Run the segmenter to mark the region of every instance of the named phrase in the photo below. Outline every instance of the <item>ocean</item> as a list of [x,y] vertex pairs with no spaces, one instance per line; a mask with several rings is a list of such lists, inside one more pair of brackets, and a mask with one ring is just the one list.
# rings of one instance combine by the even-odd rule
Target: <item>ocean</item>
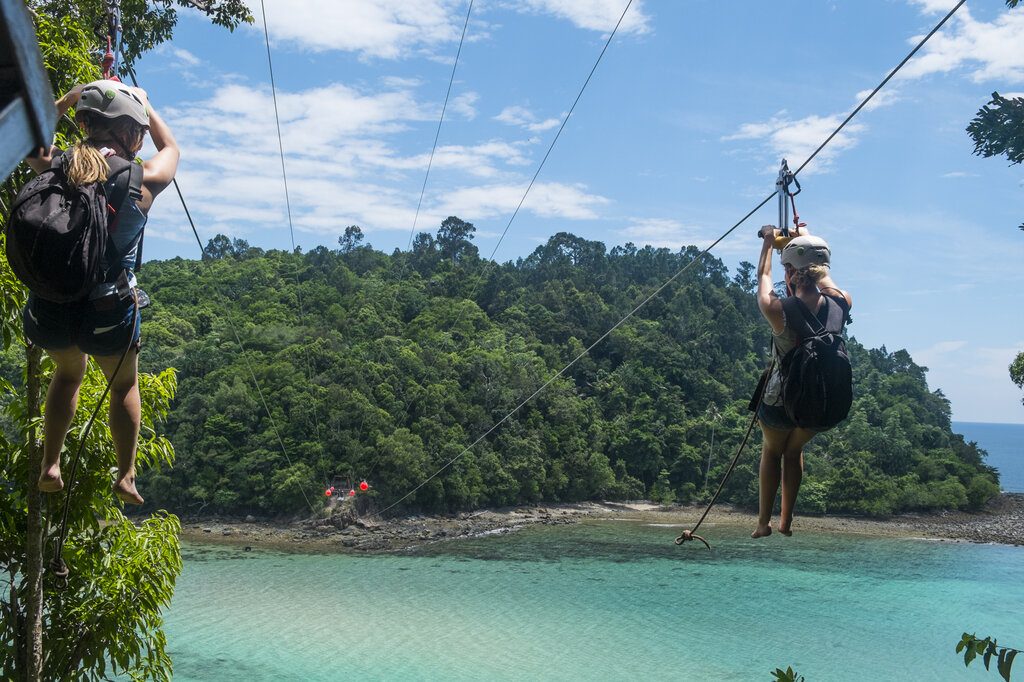
[[1024,548],[808,532],[751,541],[746,527],[704,525],[714,549],[671,543],[679,529],[626,520],[604,520],[568,526],[537,526],[512,534],[430,546],[410,554],[371,556],[290,554],[193,545],[185,546],[185,567],[165,623],[177,680],[662,680],[768,680],[774,668],[791,666],[810,681],[998,679],[977,661],[967,670],[954,648],[963,631],[995,636],[1006,645],[1024,646]]
[[966,440],[977,442],[979,446],[988,452],[987,463],[998,469],[1000,473],[1000,482],[1002,491],[1024,493],[1024,424],[1010,424],[967,422],[952,422],[953,432],[963,434]]

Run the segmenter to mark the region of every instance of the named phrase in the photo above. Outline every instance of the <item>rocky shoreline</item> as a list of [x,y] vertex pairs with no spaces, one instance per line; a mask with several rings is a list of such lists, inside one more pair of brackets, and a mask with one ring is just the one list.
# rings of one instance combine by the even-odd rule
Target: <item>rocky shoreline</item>
[[[250,517],[240,521],[214,518],[182,520],[182,538],[188,541],[306,552],[378,553],[399,551],[426,544],[508,533],[533,525],[558,525],[576,523],[585,519],[624,518],[685,528],[698,518],[704,508],[693,506],[663,506],[647,502],[616,503],[592,502],[578,504],[488,509],[448,516],[413,516],[386,520],[339,511],[325,518],[288,523],[263,522]],[[911,514],[882,519],[836,516],[797,516],[793,531],[835,532],[885,537],[911,537],[1024,546],[1024,494],[1004,493],[981,512],[940,512],[929,514]],[[706,521],[714,524],[754,526],[755,515],[721,504],[714,508]]]

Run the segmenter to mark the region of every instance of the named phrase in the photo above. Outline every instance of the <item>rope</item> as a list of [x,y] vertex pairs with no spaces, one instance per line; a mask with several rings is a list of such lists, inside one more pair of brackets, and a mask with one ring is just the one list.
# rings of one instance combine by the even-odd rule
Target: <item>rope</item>
[[[491,264],[497,251],[508,232],[536,181],[547,160],[599,65],[631,6],[633,0],[628,1],[613,30],[609,35],[595,62],[557,131],[517,206],[510,217],[503,231],[489,256],[486,267]],[[479,287],[483,282],[483,275],[475,283],[468,300],[473,300]],[[461,320],[462,310],[451,327],[456,327]]]
[[[248,359],[245,354],[246,349],[235,326],[226,316],[224,319],[236,343],[241,351],[240,355],[253,382],[272,428],[288,463],[290,467],[294,466],[272,413],[266,401],[257,378]],[[208,263],[212,268],[212,261],[208,256],[176,179],[174,179],[173,183],[192,230],[195,236],[201,252],[201,260]],[[139,86],[134,69],[129,66],[128,72],[135,88]],[[301,493],[311,511],[315,511],[315,507],[309,499],[304,490],[300,488]]]
[[139,316],[139,305],[137,293],[133,292],[133,312],[131,326],[131,337],[127,346],[121,355],[114,371],[107,380],[105,387],[83,430],[76,453],[73,458],[62,509],[60,521],[54,544],[54,555],[50,565],[51,571],[57,580],[58,587],[66,587],[69,571],[63,559],[63,550],[68,534],[68,523],[71,497],[73,492],[79,464],[91,429],[99,412],[111,390],[113,381],[119,372],[129,352],[136,346],[135,331]]
[[[277,135],[279,144],[279,152],[291,246],[294,255],[296,249],[296,245],[290,201],[290,195],[279,112],[269,36],[264,0],[260,0],[264,31],[268,65]],[[320,445],[320,453],[317,459],[319,469],[327,485],[331,483],[323,462],[324,447],[321,424],[317,407],[317,400],[313,396],[311,404],[317,441]],[[299,272],[295,271],[296,296],[300,323],[305,317],[300,285]],[[308,383],[313,387],[313,374],[308,347],[303,343],[303,351]]]
[[[493,425],[482,435],[447,462],[437,471],[397,501],[380,511],[377,515],[382,515],[408,498],[449,467],[505,422],[568,370],[643,307],[683,274],[704,258],[708,253],[776,195],[777,191],[768,195],[738,221],[701,252],[689,263],[684,266],[658,287],[590,345],[501,419]],[[967,0],[961,0],[913,49],[823,142],[793,174],[797,175],[824,148],[875,95],[946,22]]]
[[470,0],[466,15],[465,21],[450,78],[435,136],[420,194],[409,239],[408,250],[411,250],[422,203],[439,137],[454,79],[473,6],[473,0]]
[[[695,534],[707,516],[723,490],[726,483],[731,476],[748,441],[750,435],[757,420],[758,413],[768,381],[765,381],[758,392],[751,420],[743,438],[731,462],[716,491],[698,521],[692,529],[684,530],[675,540],[675,545],[681,545],[688,541],[699,540],[710,550],[710,544],[702,537]],[[774,368],[775,362],[774,355],[766,372],[769,377]]]
[[[419,216],[430,172],[445,114],[450,97],[456,72],[473,7],[474,0],[470,0],[467,11],[458,48],[455,57],[445,97],[435,135],[419,197],[407,248],[410,257],[406,258],[399,276],[399,280],[403,280],[409,275],[412,248]],[[371,478],[375,472],[381,457],[382,453],[379,449],[371,459],[369,465],[363,473],[367,479]],[[408,419],[410,407],[412,406],[412,398],[406,398],[406,392],[402,391],[403,412],[402,417],[402,424]],[[393,363],[393,358],[384,343],[382,348],[389,361]],[[361,435],[362,429],[362,423],[359,431]]]

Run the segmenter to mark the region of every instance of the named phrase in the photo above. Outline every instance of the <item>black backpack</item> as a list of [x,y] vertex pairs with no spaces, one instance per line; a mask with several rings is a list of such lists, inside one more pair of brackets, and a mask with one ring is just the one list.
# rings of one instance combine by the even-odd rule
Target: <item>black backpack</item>
[[848,415],[852,402],[852,370],[842,333],[847,314],[838,303],[826,296],[822,305],[827,306],[828,316],[824,326],[798,297],[790,297],[782,300],[787,326],[797,333],[799,341],[781,360],[780,371],[783,406],[789,418],[800,428],[827,429],[839,424]]
[[[142,195],[142,166],[113,155],[107,159],[110,169],[108,180],[114,186],[108,198],[104,182],[75,187],[68,182],[66,172],[72,154],[64,153],[53,160],[51,166],[25,185],[15,199],[6,228],[6,255],[14,274],[39,298],[60,303],[85,299],[96,285],[117,278],[120,258],[108,234],[116,224],[116,216],[129,200],[138,200]],[[104,256],[110,270],[102,268]],[[141,234],[137,256],[141,256]]]

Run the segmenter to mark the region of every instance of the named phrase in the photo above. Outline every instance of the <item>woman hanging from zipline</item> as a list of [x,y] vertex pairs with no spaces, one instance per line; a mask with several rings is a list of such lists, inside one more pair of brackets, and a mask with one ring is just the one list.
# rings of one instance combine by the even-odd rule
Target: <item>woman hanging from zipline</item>
[[[830,249],[824,239],[809,235],[805,229],[782,248],[782,258],[788,295],[787,304],[775,293],[771,270],[773,248],[780,231],[770,225],[762,228],[763,242],[759,259],[757,299],[760,310],[772,329],[772,349],[774,363],[763,389],[757,415],[763,435],[763,443],[759,474],[759,516],[752,538],[766,537],[772,533],[771,516],[781,479],[781,511],[778,531],[787,536],[792,534],[793,513],[803,474],[803,448],[814,435],[831,427],[820,428],[797,425],[797,421],[805,422],[784,400],[784,384],[792,380],[785,372],[783,359],[808,337],[825,330],[838,336],[852,306],[851,294],[837,288],[830,275]],[[849,407],[848,401],[844,409],[838,408],[843,419]]]
[[[152,108],[144,91],[112,80],[102,80],[74,88],[56,102],[59,117],[75,106],[75,120],[86,137],[66,152],[52,146],[48,153],[26,160],[35,173],[42,173],[56,163],[63,163],[68,185],[76,188],[102,182],[113,218],[108,221],[109,243],[102,246],[101,268],[107,277],[81,300],[59,303],[31,294],[23,315],[26,338],[46,351],[56,366],[46,396],[44,423],[44,454],[38,485],[43,492],[55,492],[64,488],[60,466],[61,452],[77,406],[79,392],[90,355],[96,360],[110,384],[109,424],[117,457],[118,473],[112,490],[125,504],[143,504],[135,484],[135,462],[141,411],[137,369],[141,329],[139,293],[134,272],[140,263],[142,232],[155,197],[173,181],[181,153],[168,126]],[[148,130],[157,153],[143,163],[135,160]],[[139,178],[129,181],[142,187],[126,187],[121,176]],[[123,168],[126,160],[130,172],[111,173],[114,166]]]

